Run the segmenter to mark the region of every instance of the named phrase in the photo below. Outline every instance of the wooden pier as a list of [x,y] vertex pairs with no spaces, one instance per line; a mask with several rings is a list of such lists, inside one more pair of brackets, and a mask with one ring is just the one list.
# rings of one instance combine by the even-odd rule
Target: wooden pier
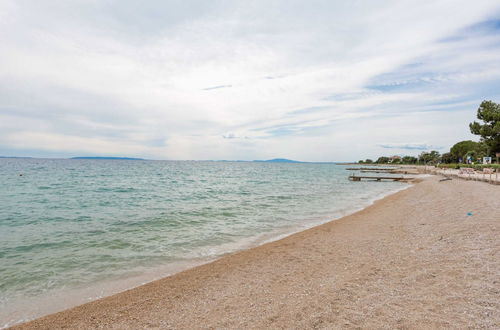
[[400,169],[396,170],[373,170],[368,171],[366,170],[362,170],[359,172],[364,173],[376,173],[395,174],[419,174],[419,173],[415,171],[411,171]]
[[345,170],[355,171],[359,171],[362,173],[368,173],[387,174],[419,174],[417,170],[413,170],[408,168],[400,168],[396,167],[390,168],[369,168],[362,167],[358,168],[348,168]]
[[346,170],[355,171],[361,170],[364,171],[392,171],[400,169],[400,167],[383,168],[369,167],[360,167],[358,168],[346,168]]
[[386,173],[388,174],[395,173],[398,171],[396,170],[360,170],[361,173]]
[[350,175],[348,180],[355,181],[369,180],[376,181],[381,181],[385,180],[394,181],[406,181],[413,180],[413,178],[407,177],[398,177],[378,176],[364,176]]

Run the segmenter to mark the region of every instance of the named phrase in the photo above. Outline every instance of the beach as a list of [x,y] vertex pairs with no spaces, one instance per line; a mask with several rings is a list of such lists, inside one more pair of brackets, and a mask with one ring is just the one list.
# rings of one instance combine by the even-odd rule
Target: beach
[[500,328],[500,242],[497,235],[500,230],[500,190],[498,186],[478,182],[458,180],[440,181],[438,176],[430,176],[409,188],[387,197],[356,213],[261,246],[227,255],[215,261],[127,291],[12,327],[16,329],[129,329],[152,328],[179,329],[211,329],[350,328]]

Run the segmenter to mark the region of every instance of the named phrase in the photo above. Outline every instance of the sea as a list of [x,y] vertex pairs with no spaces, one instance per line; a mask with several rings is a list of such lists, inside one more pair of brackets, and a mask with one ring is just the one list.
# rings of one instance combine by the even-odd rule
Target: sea
[[229,253],[259,245],[352,213],[391,193],[406,188],[408,184],[396,182],[349,182],[346,166],[329,163],[279,163],[257,162],[180,161],[77,159],[26,159],[0,158],[0,327],[5,327],[128,289],[215,259]]

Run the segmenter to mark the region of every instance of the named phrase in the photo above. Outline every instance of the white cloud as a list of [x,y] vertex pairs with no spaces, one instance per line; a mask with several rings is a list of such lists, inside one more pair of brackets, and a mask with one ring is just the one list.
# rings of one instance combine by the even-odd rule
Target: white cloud
[[26,148],[50,151],[59,151],[66,152],[78,149],[81,153],[93,153],[99,155],[108,155],[111,149],[114,154],[124,155],[131,154],[140,154],[153,155],[159,152],[163,152],[161,148],[146,147],[142,144],[138,143],[124,143],[122,140],[102,139],[91,137],[84,137],[47,133],[42,133],[26,131],[18,132],[1,136],[0,143],[4,143],[14,148]]
[[433,149],[442,149],[442,147],[436,146],[426,143],[386,143],[382,144],[379,144],[380,147],[387,149],[395,149],[407,151],[408,150],[416,150],[425,151]]
[[[446,146],[463,137],[469,138],[467,122],[473,120],[475,106],[483,99],[499,97],[500,75],[498,34],[481,30],[470,32],[467,27],[495,17],[500,7],[495,1],[431,1],[335,2],[327,1],[227,2],[174,2],[152,1],[140,6],[131,1],[78,1],[74,2],[56,1],[46,6],[34,1],[0,2],[0,86],[0,126],[0,149],[33,149],[92,154],[117,153],[163,159],[258,159],[284,157],[305,160],[350,160],[381,152],[380,144],[403,144],[414,141]],[[389,131],[381,132],[382,123],[391,123]],[[454,132],[454,136],[447,136],[443,143],[443,132]],[[408,134],[416,130],[425,139]],[[336,149],[332,154],[316,147]],[[346,143],[359,147],[343,148]]]

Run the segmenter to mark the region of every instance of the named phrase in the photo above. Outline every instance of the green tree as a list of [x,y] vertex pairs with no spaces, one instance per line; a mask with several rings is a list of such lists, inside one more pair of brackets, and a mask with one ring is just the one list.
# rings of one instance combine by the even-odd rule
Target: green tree
[[416,164],[418,160],[416,157],[410,156],[404,156],[403,158],[402,156],[401,163],[406,164]]
[[383,157],[379,157],[376,162],[376,163],[381,164],[387,164],[389,162],[389,158],[387,157],[381,156]]
[[474,151],[476,154],[476,156],[482,158],[487,156],[490,154],[489,149],[487,144],[483,142],[479,142],[479,143]]
[[473,163],[477,162],[481,162],[480,161],[482,157],[475,151],[470,151],[465,155],[465,159],[470,158]]
[[428,158],[428,153],[426,152],[421,152],[421,153],[418,157],[418,163],[423,163],[425,164]]
[[440,156],[439,152],[434,150],[433,151],[427,152],[422,152],[419,156],[419,162],[423,163],[424,164],[435,164],[439,162]]
[[371,159],[366,159],[365,162],[367,164],[372,164],[373,162],[373,160]]
[[481,136],[481,141],[485,143],[488,148],[487,155],[491,155],[497,152],[500,152],[500,105],[491,101],[483,101],[480,105],[477,111],[477,117],[481,122],[472,122],[469,126],[472,133]]
[[481,158],[488,155],[488,147],[485,143],[481,142],[476,142],[469,140],[465,140],[467,141],[462,141],[457,143],[450,148],[450,153],[453,158],[453,162],[459,162],[461,158],[463,162],[467,156],[481,157]]
[[470,140],[466,140],[457,143],[451,147],[450,152],[452,156],[453,156],[455,160],[454,161],[458,162],[461,158],[463,161],[466,157],[467,153],[474,151],[478,152],[482,149],[484,149],[484,144],[482,147],[479,142],[475,142]]
[[446,164],[453,163],[457,161],[457,158],[450,152],[449,152],[441,155],[441,162]]

